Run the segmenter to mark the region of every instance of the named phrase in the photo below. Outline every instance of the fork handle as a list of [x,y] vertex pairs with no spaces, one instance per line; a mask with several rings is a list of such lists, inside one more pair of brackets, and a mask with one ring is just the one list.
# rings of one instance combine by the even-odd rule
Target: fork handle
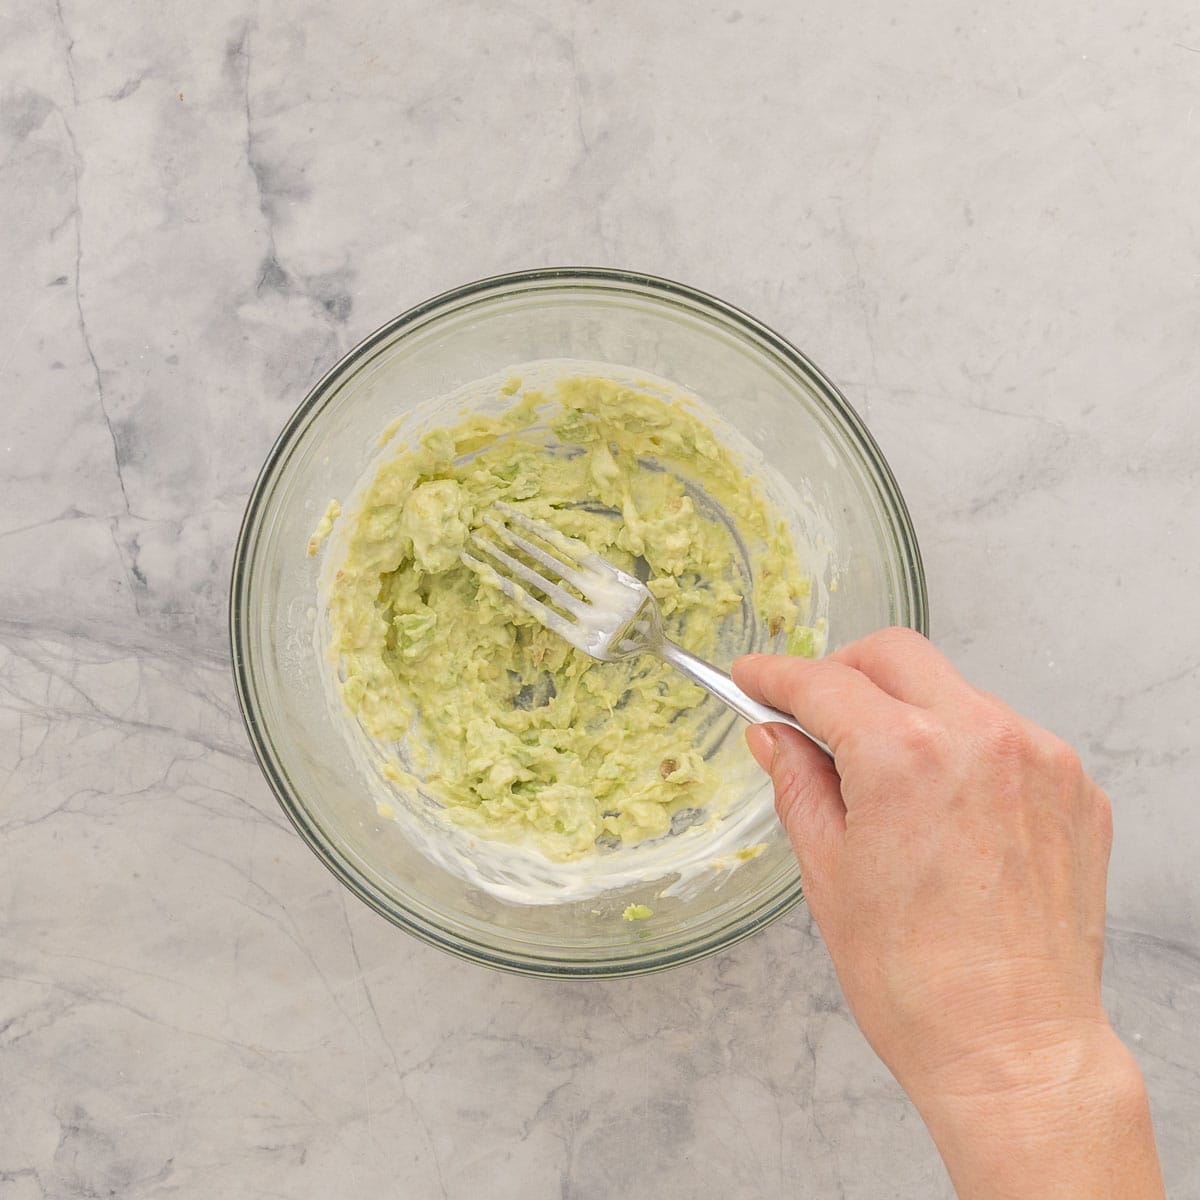
[[752,724],[767,723],[783,723],[800,732],[832,759],[833,755],[828,746],[799,723],[794,716],[753,699],[737,686],[728,674],[690,653],[664,637],[660,653],[663,658],[691,680],[707,690]]

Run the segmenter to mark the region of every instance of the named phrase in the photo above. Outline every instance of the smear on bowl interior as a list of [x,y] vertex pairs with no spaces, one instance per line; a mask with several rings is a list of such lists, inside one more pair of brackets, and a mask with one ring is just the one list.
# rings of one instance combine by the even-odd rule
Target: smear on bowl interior
[[612,664],[594,661],[545,629],[459,561],[470,533],[498,500],[545,520],[646,581],[662,607],[666,634],[689,650],[724,665],[745,650],[775,648],[810,654],[819,649],[819,631],[808,625],[810,581],[802,569],[786,523],[739,457],[722,444],[695,404],[597,375],[574,375],[524,391],[518,378],[501,389],[507,405],[495,414],[472,413],[390,453],[343,516],[331,505],[308,548],[312,555],[336,518],[344,523],[327,598],[329,644],[344,704],[384,752],[392,778],[416,777],[452,822],[489,839],[532,845],[551,862],[570,862],[680,834],[719,820],[736,793],[708,753],[720,705],[652,655]]

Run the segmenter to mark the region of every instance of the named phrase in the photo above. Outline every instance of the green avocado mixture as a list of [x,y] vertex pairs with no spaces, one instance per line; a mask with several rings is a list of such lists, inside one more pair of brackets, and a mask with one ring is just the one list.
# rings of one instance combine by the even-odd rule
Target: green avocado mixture
[[[343,532],[344,553],[329,590],[330,633],[345,702],[367,732],[382,743],[402,743],[415,772],[452,819],[488,836],[533,843],[551,860],[569,860],[666,834],[711,812],[722,783],[697,742],[697,723],[685,716],[705,694],[653,655],[614,663],[596,662],[544,628],[459,560],[471,532],[496,501],[503,501],[582,540],[611,561],[645,579],[661,606],[666,634],[696,654],[720,661],[722,634],[733,630],[737,653],[749,648],[758,621],[758,646],[787,634],[792,653],[813,653],[813,629],[796,624],[810,593],[787,530],[754,481],[689,405],[599,377],[562,378],[552,389],[522,393],[514,379],[501,392],[514,400],[499,416],[471,415],[455,427],[436,429],[380,466]],[[746,548],[745,555],[715,509],[721,509]]]

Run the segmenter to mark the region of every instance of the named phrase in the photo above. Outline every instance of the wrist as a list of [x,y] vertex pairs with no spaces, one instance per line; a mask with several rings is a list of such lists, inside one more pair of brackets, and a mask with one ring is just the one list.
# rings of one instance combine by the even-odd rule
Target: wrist
[[1046,1031],[1017,1045],[995,1048],[957,1066],[953,1073],[910,1092],[963,1200],[1038,1196],[1139,1199],[1162,1195],[1145,1086],[1137,1064],[1107,1023],[1096,1022],[1076,1029]]

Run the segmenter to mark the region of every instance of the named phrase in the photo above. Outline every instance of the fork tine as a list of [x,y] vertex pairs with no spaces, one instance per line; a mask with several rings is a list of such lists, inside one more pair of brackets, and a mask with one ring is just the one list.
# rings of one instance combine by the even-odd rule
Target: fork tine
[[[511,573],[517,576],[527,584],[545,593],[553,602],[573,615],[578,616],[582,614],[586,607],[584,603],[553,581],[544,577],[504,550],[490,542],[483,540],[475,533],[472,538],[475,545],[505,565]],[[527,550],[523,539],[516,539],[517,548]],[[528,552],[532,553],[534,547],[530,546]]]
[[475,571],[482,580],[497,587],[510,599],[521,607],[543,625],[573,645],[579,645],[579,631],[577,626],[538,600],[513,580],[500,574],[495,568],[463,550],[460,558]]
[[[506,542],[533,558],[562,579],[586,594],[588,581],[587,576],[572,564],[564,561],[514,532],[509,526],[489,515],[484,518],[485,523]],[[517,520],[530,531],[538,534],[554,545],[554,541],[544,532],[558,533],[549,526],[542,527],[524,516],[509,510],[511,519]],[[563,541],[569,544],[571,540],[563,537]]]
[[533,518],[514,506],[503,501],[497,501],[493,508],[521,526],[527,531],[538,535],[564,555],[572,555],[579,564],[593,560],[598,557],[584,541],[565,534],[548,522]]
[[[557,553],[547,557],[539,548],[519,538],[507,524],[501,524],[505,537],[549,567],[560,572],[565,580],[587,595],[598,574],[619,580],[624,586],[636,589],[642,586],[636,578],[596,552],[586,542],[565,534],[549,523],[532,518],[503,501],[494,503],[494,509],[505,514],[507,518],[543,539]],[[575,573],[568,574],[563,565]]]

